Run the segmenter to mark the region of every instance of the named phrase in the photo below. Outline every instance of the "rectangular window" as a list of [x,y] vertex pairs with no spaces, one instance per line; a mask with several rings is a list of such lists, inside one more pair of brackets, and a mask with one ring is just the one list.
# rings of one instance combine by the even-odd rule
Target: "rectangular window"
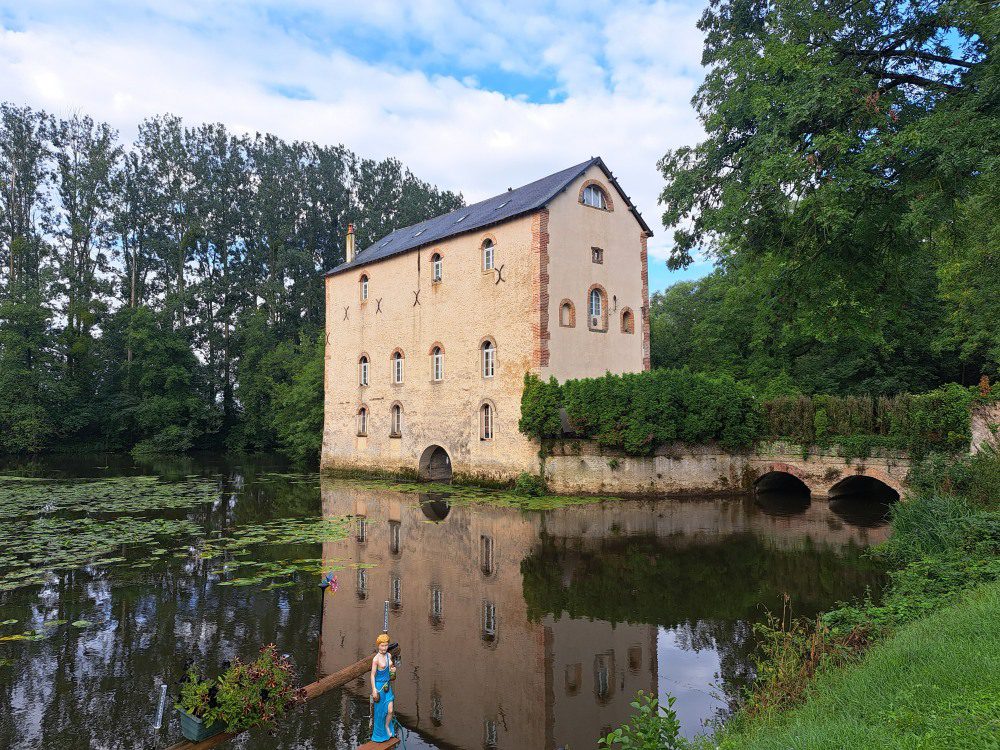
[[403,382],[403,357],[398,357],[394,359],[393,364],[394,382],[398,384]]
[[400,554],[401,546],[401,524],[397,521],[389,521],[389,540],[390,552],[396,555]]
[[442,261],[439,257],[438,259],[434,260],[432,266],[432,280],[435,282],[440,282],[442,278]]
[[360,366],[360,378],[359,378],[361,386],[367,386],[369,383],[369,365],[367,359],[362,359]]
[[483,440],[493,440],[493,408],[488,404],[484,404],[481,410],[482,425],[481,436]]
[[592,247],[592,262],[598,264],[603,264],[603,249],[596,247]]
[[431,616],[437,621],[443,619],[443,593],[440,587],[435,586],[432,589]]
[[443,378],[443,353],[436,351],[432,358],[433,360],[433,381],[441,381]]
[[493,345],[487,345],[483,347],[483,378],[490,378],[494,377],[495,369],[495,351]]
[[430,716],[432,723],[436,726],[440,726],[443,720],[443,706],[441,696],[436,690],[431,693],[431,703]]
[[359,569],[357,572],[357,595],[359,599],[365,599],[367,596],[368,581],[367,570],[363,569]]
[[367,278],[362,280],[361,289],[361,300],[365,302],[368,298],[368,282]]
[[358,416],[358,436],[367,436],[367,413],[366,409],[360,409]]
[[497,722],[494,720],[485,720],[484,739],[484,743],[487,748],[494,748],[498,746],[498,731]]
[[367,521],[363,518],[359,518],[357,522],[357,528],[356,541],[359,543],[365,543],[367,540]]
[[399,608],[401,605],[401,578],[394,576],[391,580],[391,601],[394,608]]
[[484,575],[490,576],[495,572],[494,557],[494,540],[490,537],[485,535],[481,537],[481,570]]
[[495,603],[490,602],[484,602],[483,607],[483,638],[486,640],[495,640],[497,628]]
[[483,265],[485,271],[494,270],[494,248],[492,244],[489,244],[483,247]]

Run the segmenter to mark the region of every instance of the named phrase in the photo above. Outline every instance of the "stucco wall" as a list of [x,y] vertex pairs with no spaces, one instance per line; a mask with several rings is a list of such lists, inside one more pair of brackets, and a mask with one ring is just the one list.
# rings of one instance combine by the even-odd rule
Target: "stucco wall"
[[[530,368],[533,342],[529,318],[531,310],[531,215],[479,232],[471,233],[326,279],[327,328],[326,379],[326,412],[322,461],[323,468],[352,467],[416,470],[421,454],[430,445],[439,444],[449,453],[454,471],[499,477],[537,468],[536,449],[517,431],[523,375]],[[496,343],[496,375],[490,380],[481,376],[480,344],[489,335]],[[480,441],[479,408],[484,398],[495,404],[494,440]],[[482,272],[481,243],[488,236],[495,242],[495,267],[503,266],[501,283],[496,272]],[[432,381],[430,350],[436,342],[444,348],[444,380]],[[397,346],[405,353],[404,384],[392,384],[390,358]],[[399,438],[390,437],[390,407],[397,402],[403,406],[402,434]],[[358,386],[358,358],[367,352],[371,367],[368,387]],[[367,437],[357,437],[356,414],[362,403],[369,408]],[[432,283],[430,258],[435,252],[443,256],[442,282]],[[359,279],[363,271],[369,276],[369,300],[360,303]]]
[[[607,371],[618,373],[643,371],[643,338],[642,317],[647,301],[644,297],[641,227],[629,210],[623,198],[608,182],[600,168],[594,166],[551,203],[549,225],[549,305],[550,353],[549,368],[543,368],[544,376],[553,375],[561,382],[573,378],[603,376]],[[588,325],[588,293],[593,284],[600,284],[606,291],[609,306],[607,332],[591,331]],[[611,198],[613,210],[605,211],[581,204],[579,198],[582,187],[589,182],[597,182]],[[575,327],[560,326],[560,303],[568,298],[575,306]],[[634,334],[626,334],[621,331],[621,311],[629,307],[634,317]],[[593,263],[591,252],[593,246],[603,248],[603,264]]]

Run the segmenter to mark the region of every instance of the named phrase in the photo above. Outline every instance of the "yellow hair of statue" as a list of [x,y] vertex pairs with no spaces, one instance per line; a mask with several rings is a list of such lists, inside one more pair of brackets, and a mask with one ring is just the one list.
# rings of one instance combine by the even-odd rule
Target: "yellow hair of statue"
[[383,643],[389,643],[390,639],[387,633],[383,633],[378,635],[376,639],[376,645]]

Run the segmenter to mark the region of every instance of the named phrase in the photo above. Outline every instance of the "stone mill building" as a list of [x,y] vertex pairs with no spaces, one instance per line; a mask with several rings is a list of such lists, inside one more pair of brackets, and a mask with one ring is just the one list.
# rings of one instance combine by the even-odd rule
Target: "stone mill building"
[[322,468],[356,468],[417,471],[425,478],[446,478],[453,473],[500,479],[538,470],[538,446],[517,430],[524,373],[560,380],[649,369],[647,246],[649,228],[600,157],[585,162],[475,204],[396,231],[356,253],[349,232],[346,261],[325,275],[326,313],[325,414]]

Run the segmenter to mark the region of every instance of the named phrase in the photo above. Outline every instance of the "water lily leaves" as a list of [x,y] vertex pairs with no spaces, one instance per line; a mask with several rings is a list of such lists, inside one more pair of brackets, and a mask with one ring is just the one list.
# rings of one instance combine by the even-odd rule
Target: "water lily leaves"
[[8,619],[1,622],[0,621],[0,626],[4,626],[16,624],[20,621],[17,619]]
[[85,619],[80,619],[71,623],[72,626],[80,629],[84,629],[92,626],[93,624],[92,622]]

